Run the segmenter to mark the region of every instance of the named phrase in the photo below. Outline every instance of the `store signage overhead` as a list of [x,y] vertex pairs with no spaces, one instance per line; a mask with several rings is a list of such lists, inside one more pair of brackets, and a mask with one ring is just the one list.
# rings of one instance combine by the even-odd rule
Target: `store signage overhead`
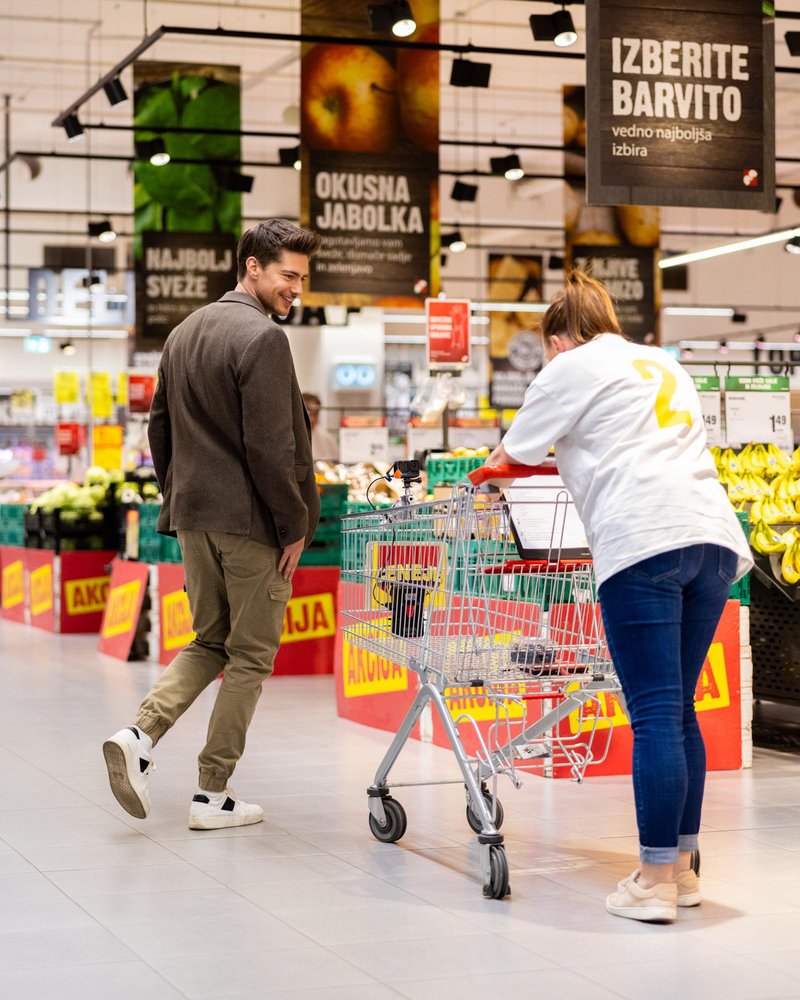
[[587,0],[587,57],[588,197],[592,204],[647,204],[775,210],[774,72],[774,26],[771,18],[763,16],[761,0],[681,0],[666,4],[661,0]]
[[657,315],[655,283],[656,266],[654,249],[649,247],[589,245],[577,245],[572,248],[573,266],[589,273],[604,284],[613,300],[622,330],[629,339],[637,342],[650,344],[656,342],[656,319]]

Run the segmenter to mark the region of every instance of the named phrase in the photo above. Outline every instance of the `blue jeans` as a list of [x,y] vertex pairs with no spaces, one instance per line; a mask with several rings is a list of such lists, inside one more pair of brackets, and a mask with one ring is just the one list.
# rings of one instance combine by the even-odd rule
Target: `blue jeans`
[[619,677],[633,733],[633,783],[642,862],[664,865],[676,861],[679,852],[697,849],[706,767],[705,748],[694,709],[694,694],[699,675],[726,602],[737,564],[735,552],[716,545],[704,544],[675,549],[646,559],[605,580],[598,592],[609,651]]

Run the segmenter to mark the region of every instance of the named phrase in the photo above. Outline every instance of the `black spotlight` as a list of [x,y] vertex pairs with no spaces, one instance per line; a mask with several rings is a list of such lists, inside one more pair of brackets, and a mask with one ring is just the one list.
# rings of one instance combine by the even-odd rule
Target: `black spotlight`
[[565,265],[564,257],[556,254],[550,254],[548,261],[548,269],[553,270],[563,270]]
[[796,31],[789,31],[785,33],[785,40],[789,51],[792,56],[800,56],[800,32]]
[[534,39],[538,41],[553,41],[557,46],[565,47],[573,44],[578,39],[571,16],[562,6],[562,10],[549,15],[531,15],[529,19]]
[[371,29],[375,32],[386,32],[391,31],[396,37],[409,37],[416,29],[416,23],[408,0],[392,0],[392,3],[368,5],[367,10]]
[[253,176],[244,174],[232,169],[223,168],[215,172],[219,183],[225,190],[236,192],[248,193],[252,191],[254,180]]
[[458,230],[450,234],[443,234],[441,238],[441,245],[450,249],[451,252],[458,253],[465,251],[467,248],[467,244]]
[[737,310],[736,309],[731,317],[731,322],[735,323],[742,324],[747,322],[747,315]]
[[456,201],[473,202],[477,199],[478,185],[463,182],[460,180],[456,180],[451,191],[451,199]]
[[488,88],[492,66],[490,63],[476,62],[464,59],[456,59],[452,62],[450,84],[457,87],[469,87]]
[[301,162],[300,145],[292,147],[279,148],[279,160],[282,166],[292,167],[297,170],[301,170]]
[[151,165],[158,166],[164,166],[170,162],[170,157],[163,139],[158,137],[151,140],[144,140],[134,141],[136,160],[147,160]]
[[506,156],[490,158],[490,167],[493,174],[505,176],[508,180],[519,180],[525,175],[518,155],[513,153]]
[[785,251],[794,255],[800,254],[800,237],[794,235],[784,246]]
[[116,234],[110,221],[108,219],[100,221],[88,222],[87,229],[89,236],[99,239],[102,242],[111,242],[115,240]]
[[129,98],[118,76],[107,81],[102,85],[107,98],[112,107],[124,103]]
[[84,136],[84,130],[76,114],[68,114],[63,118],[62,123],[68,142],[74,142]]

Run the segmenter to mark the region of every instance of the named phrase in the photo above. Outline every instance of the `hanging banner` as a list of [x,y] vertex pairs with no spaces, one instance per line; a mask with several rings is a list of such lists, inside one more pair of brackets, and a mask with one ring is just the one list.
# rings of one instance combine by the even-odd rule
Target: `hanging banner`
[[132,374],[129,377],[129,409],[131,413],[149,413],[156,386],[156,375]]
[[30,549],[26,551],[26,568],[28,575],[28,583],[30,622],[32,626],[51,632],[57,631],[55,600],[56,589],[55,580],[56,554],[51,551]]
[[129,398],[128,385],[128,377],[126,372],[119,372],[117,380],[116,399],[117,405],[124,406],[128,405]]
[[426,296],[438,294],[440,241],[438,221],[439,51],[403,47],[405,42],[439,43],[439,0],[410,0],[417,27],[414,33],[395,46],[370,43],[394,39],[390,29],[372,32],[367,24],[362,0],[341,0],[330,13],[316,0],[301,0],[301,33],[308,35],[365,39],[363,44],[326,42],[302,46],[301,77],[301,134],[302,138],[301,223],[322,234],[322,251],[314,258],[304,304],[373,305],[421,307]]
[[73,456],[79,454],[86,437],[85,430],[85,425],[74,422],[56,423],[55,433],[56,443],[59,455],[66,456]]
[[604,283],[613,298],[624,334],[639,343],[656,344],[660,342],[661,271],[657,266],[656,254],[660,239],[660,210],[657,206],[633,205],[600,206],[586,203],[586,141],[587,131],[586,108],[586,87],[566,86],[564,90],[565,256],[567,266],[579,267]]
[[750,209],[773,212],[775,204],[774,65],[774,22],[762,14],[762,0],[676,0],[667,4],[659,0],[587,0],[587,54],[589,166],[589,201],[598,205],[626,203]]
[[[515,409],[521,407],[527,387],[541,369],[543,362],[541,338],[538,333],[541,323],[541,315],[523,310],[516,312],[504,309],[489,313],[490,401],[493,407]],[[539,256],[500,254],[490,254],[488,258],[488,297],[491,302],[513,303],[536,303],[542,301],[543,259]]]
[[53,375],[53,390],[54,400],[56,404],[72,405],[80,403],[80,375],[76,372],[56,371]]
[[108,470],[122,468],[123,430],[122,425],[98,425],[93,428],[92,464]]
[[470,300],[438,299],[427,298],[425,302],[426,317],[428,366],[432,369],[449,370],[460,370],[469,366],[471,354],[470,335]]
[[[234,288],[236,281],[235,250],[241,227],[241,180],[237,163],[242,158],[239,134],[215,134],[215,130],[239,131],[240,125],[240,75],[238,67],[150,62],[134,63],[134,135],[136,154],[134,165],[134,245],[136,265],[136,348],[140,351],[160,349],[169,332],[190,313]],[[155,164],[160,153],[177,161]],[[164,131],[172,127],[182,131]]]
[[90,381],[91,403],[92,417],[106,419],[112,416],[114,402],[112,393],[110,372],[92,372]]

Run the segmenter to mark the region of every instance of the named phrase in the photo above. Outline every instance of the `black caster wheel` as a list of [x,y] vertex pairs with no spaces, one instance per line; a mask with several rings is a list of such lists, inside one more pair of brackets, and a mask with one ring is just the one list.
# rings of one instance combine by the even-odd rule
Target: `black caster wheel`
[[493,845],[489,847],[490,857],[490,877],[488,882],[483,885],[483,897],[494,899],[502,899],[510,894],[509,873],[508,864],[504,847],[500,845]]
[[389,795],[382,799],[387,821],[382,827],[373,815],[369,813],[369,826],[374,837],[383,843],[393,843],[400,839],[405,833],[407,828],[407,817],[403,806]]
[[699,849],[691,851],[691,868],[698,877],[700,873],[701,858]]
[[[496,802],[495,827],[499,831],[503,824],[504,820],[504,811],[500,800],[495,798],[488,790],[483,790],[482,794],[491,815],[494,814],[494,808]],[[480,818],[473,811],[470,804],[466,805],[466,816],[468,824],[474,833],[479,834],[483,832]]]

